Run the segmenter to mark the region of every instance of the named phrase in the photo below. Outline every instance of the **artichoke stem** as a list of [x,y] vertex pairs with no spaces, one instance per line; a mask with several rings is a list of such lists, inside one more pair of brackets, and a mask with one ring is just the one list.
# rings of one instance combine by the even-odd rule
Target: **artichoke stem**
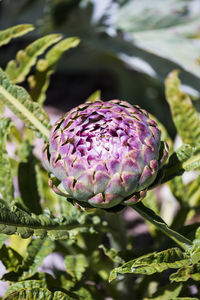
[[180,247],[186,251],[190,251],[190,250],[192,246],[192,242],[188,239],[183,236],[177,232],[169,228],[167,224],[165,222],[160,216],[156,215],[154,211],[150,209],[145,206],[140,202],[130,206],[135,210],[145,219],[152,224],[158,229],[160,230],[170,238],[177,243]]

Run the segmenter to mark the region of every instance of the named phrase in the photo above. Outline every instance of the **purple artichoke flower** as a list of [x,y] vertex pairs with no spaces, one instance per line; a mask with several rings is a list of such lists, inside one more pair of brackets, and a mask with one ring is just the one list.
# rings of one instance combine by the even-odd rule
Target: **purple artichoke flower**
[[68,197],[73,199],[79,204],[84,207],[98,207],[107,209],[128,201],[136,202],[144,197],[148,187],[153,183],[159,170],[167,158],[168,153],[166,144],[160,140],[160,132],[155,122],[149,118],[148,113],[138,106],[133,106],[125,101],[115,100],[104,102],[99,99],[92,103],[89,101],[74,108],[56,122],[51,129],[50,133],[49,142],[44,146],[43,153],[43,158],[45,166],[62,184],[66,192]]

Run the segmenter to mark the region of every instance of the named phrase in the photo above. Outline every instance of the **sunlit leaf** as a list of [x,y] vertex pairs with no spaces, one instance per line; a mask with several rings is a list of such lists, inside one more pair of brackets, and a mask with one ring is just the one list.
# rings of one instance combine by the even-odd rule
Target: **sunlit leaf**
[[49,135],[49,117],[39,104],[32,101],[29,95],[24,88],[18,86],[13,84],[11,80],[9,80],[5,73],[0,69],[0,100],[6,105],[21,119],[25,122],[25,124],[33,129],[46,139],[48,139]]
[[166,80],[166,98],[169,104],[172,113],[172,117],[176,127],[178,133],[182,139],[183,143],[193,145],[191,146],[199,145],[200,141],[200,120],[199,116],[190,99],[188,95],[184,94],[180,89],[180,81],[178,77],[177,71],[173,71],[175,72],[170,73]]
[[34,30],[34,26],[30,24],[19,24],[21,25],[17,25],[4,30],[0,31],[0,46],[2,46],[10,42],[11,39],[19,37],[26,34],[27,33],[33,30]]
[[29,73],[31,68],[35,63],[39,55],[43,54],[46,49],[57,42],[61,39],[61,35],[57,34],[51,34],[40,38],[29,45],[23,50],[18,51],[17,55],[16,56],[16,60],[13,60],[9,62],[5,70],[8,76],[13,82],[18,83],[23,82],[25,78],[28,74]]
[[117,277],[117,274],[123,274],[128,273],[137,274],[150,275],[158,272],[162,272],[167,269],[172,268],[179,268],[189,263],[189,257],[183,252],[178,248],[172,248],[160,252],[156,252],[148,254],[130,261],[126,263],[120,267],[116,268],[111,271],[109,280],[111,281]]

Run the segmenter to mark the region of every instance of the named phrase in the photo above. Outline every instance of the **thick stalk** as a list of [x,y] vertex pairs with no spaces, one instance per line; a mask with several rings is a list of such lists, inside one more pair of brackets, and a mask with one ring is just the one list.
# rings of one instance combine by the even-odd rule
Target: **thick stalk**
[[154,211],[146,207],[140,202],[138,203],[130,206],[135,210],[144,218],[149,222],[155,226],[156,228],[160,230],[173,240],[182,248],[187,251],[189,251],[190,250],[192,246],[192,242],[188,239],[183,236],[177,232],[169,228],[162,218],[155,214]]

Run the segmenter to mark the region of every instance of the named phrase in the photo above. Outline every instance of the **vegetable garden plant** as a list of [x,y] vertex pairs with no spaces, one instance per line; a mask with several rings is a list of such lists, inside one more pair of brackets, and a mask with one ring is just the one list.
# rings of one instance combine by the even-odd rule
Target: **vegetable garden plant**
[[[55,71],[56,64],[63,52],[78,45],[80,40],[75,37],[63,39],[59,34],[50,34],[35,41],[17,53],[16,58],[8,63],[5,70],[0,69],[0,100],[1,108],[0,133],[0,258],[7,271],[0,280],[9,282],[8,288],[2,299],[105,299],[109,297],[113,299],[194,299],[200,295],[198,291],[200,276],[200,228],[198,222],[193,221],[199,210],[200,192],[200,178],[199,174],[200,160],[200,121],[199,116],[189,97],[181,91],[177,70],[170,73],[166,80],[166,96],[177,132],[182,139],[183,145],[175,151],[172,141],[163,125],[144,110],[121,100],[101,101],[99,92],[92,94],[86,102],[73,109],[51,126],[43,105],[51,74]],[[123,211],[127,206],[141,215],[147,223],[154,242],[140,251],[134,247],[126,233]],[[164,183],[168,184],[179,205],[170,227],[166,223],[160,216],[157,188]],[[25,24],[15,26],[0,32],[0,46],[5,45],[12,39],[25,34],[34,29],[32,25]],[[62,257],[64,270],[54,269],[52,275],[38,269],[44,258],[54,252],[59,253]],[[25,128],[21,133],[12,120],[4,116],[5,105],[24,122]],[[35,135],[43,140],[43,161],[33,154]],[[182,179],[182,174],[195,169],[195,178],[186,185]],[[6,149],[7,142],[15,145],[15,154],[10,158]],[[21,85],[26,79],[28,92]]]

